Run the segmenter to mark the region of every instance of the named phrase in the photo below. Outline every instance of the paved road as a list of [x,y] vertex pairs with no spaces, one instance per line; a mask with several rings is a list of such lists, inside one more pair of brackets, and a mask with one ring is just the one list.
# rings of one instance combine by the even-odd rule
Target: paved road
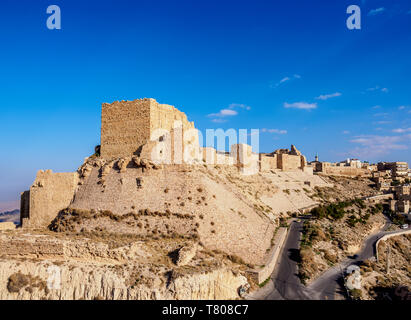
[[302,284],[297,274],[298,270],[298,264],[297,259],[303,222],[293,221],[290,227],[289,233],[276,268],[271,277],[270,283],[264,288],[251,297],[253,299],[278,300],[326,300],[345,299],[345,290],[341,278],[341,272],[345,270],[348,266],[370,258],[375,255],[375,242],[384,235],[404,231],[385,232],[390,225],[388,221],[382,230],[366,239],[363,244],[363,248],[360,253],[353,257],[347,259],[338,265],[330,269],[315,281],[307,287]]
[[370,236],[364,241],[362,249],[358,254],[348,258],[336,266],[328,270],[315,281],[306,288],[313,293],[314,298],[322,300],[325,299],[334,300],[345,299],[345,289],[342,281],[341,280],[342,273],[349,265],[357,265],[362,261],[375,257],[376,252],[375,243],[383,236],[389,234],[394,234],[403,232],[403,230],[387,232],[387,230],[391,224],[388,220],[384,227],[381,231]]
[[289,233],[280,257],[279,262],[271,278],[273,285],[273,289],[263,298],[267,300],[306,300],[310,298],[305,287],[302,284],[298,276],[297,259],[298,247],[299,249],[300,235],[302,230],[303,222],[299,222],[295,221],[291,222]]

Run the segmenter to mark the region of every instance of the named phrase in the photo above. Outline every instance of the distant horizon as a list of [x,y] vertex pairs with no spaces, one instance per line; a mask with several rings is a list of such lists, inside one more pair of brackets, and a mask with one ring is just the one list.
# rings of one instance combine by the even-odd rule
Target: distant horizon
[[2,148],[3,152],[0,158],[0,212],[18,207],[20,192],[29,189],[39,169],[51,169],[55,172],[68,172],[76,170],[100,142],[101,103],[150,97],[183,111],[199,130],[227,128],[260,129],[260,152],[268,153],[294,144],[311,162],[318,153],[320,161],[336,162],[355,157],[370,163],[400,161],[411,163],[411,58],[411,5],[410,1],[366,0],[357,1],[362,13],[361,30],[349,30],[346,25],[348,7],[352,1],[298,0],[269,2],[263,1],[218,1],[196,2],[182,0],[177,3],[162,0],[155,2],[120,0],[116,1],[76,0],[55,2],[61,9],[61,30],[49,30],[46,25],[48,0],[0,3],[0,18],[4,47],[0,52],[2,72],[0,83],[2,100],[0,109]]

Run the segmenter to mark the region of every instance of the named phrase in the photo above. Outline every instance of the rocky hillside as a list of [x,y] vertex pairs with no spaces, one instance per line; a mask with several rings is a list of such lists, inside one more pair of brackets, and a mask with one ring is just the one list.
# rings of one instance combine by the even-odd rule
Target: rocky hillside
[[239,298],[238,289],[247,283],[247,279],[241,275],[247,267],[233,258],[217,251],[211,251],[190,240],[136,240],[129,236],[101,238],[88,236],[56,233],[27,233],[20,229],[12,232],[0,232],[0,299],[234,299]]
[[142,159],[136,157],[113,160],[108,162],[102,159],[89,159],[79,170],[81,177],[80,186],[70,207],[62,212],[51,226],[53,231],[63,232],[102,234],[125,234],[142,239],[161,238],[179,238],[196,240],[210,250],[218,250],[237,257],[246,263],[258,265],[262,263],[272,244],[274,232],[280,217],[317,203],[305,193],[314,191],[314,187],[330,185],[319,177],[299,172],[292,173],[274,172],[261,173],[250,176],[244,176],[234,167],[198,165],[184,166],[159,166]]
[[[381,241],[378,248],[379,254],[379,261],[365,261],[361,267],[362,283],[362,289],[360,295],[361,299],[370,300],[411,300],[411,235],[402,235],[391,238],[386,241]],[[389,257],[389,262],[387,266],[387,257]]]
[[[323,272],[335,264],[340,262],[349,255],[353,255],[361,249],[362,242],[370,235],[383,227],[385,223],[386,219],[382,213],[383,209],[383,205],[373,203],[356,198],[348,200],[345,191],[334,195],[335,190],[340,189],[337,187],[329,193],[324,190],[318,189],[315,197],[323,199],[322,205],[314,209],[309,214],[313,217],[304,223],[303,231],[299,256],[299,275],[304,283],[309,283],[315,279]],[[351,196],[359,196],[365,193],[361,192],[356,194],[351,194]],[[332,200],[341,200],[337,202],[329,202]],[[368,188],[363,186],[365,190]]]
[[[108,161],[92,156],[79,168],[79,186],[69,207],[61,211],[46,229],[0,231],[0,298],[7,299],[237,299],[239,287],[253,284],[246,271],[264,263],[273,243],[275,231],[281,219],[327,201],[324,193],[333,192],[334,181],[302,172],[290,172],[272,171],[249,176],[241,175],[235,167],[198,165],[162,166],[137,157],[112,160]],[[55,280],[61,285],[55,287]]]
[[16,225],[20,223],[20,210],[17,209],[15,210],[3,212],[0,213],[0,222],[12,222],[16,224]]

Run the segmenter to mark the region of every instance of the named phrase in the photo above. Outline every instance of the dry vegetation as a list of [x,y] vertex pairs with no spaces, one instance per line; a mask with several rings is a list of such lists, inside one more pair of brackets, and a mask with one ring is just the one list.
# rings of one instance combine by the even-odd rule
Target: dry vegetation
[[[362,299],[373,300],[411,300],[411,235],[404,235],[391,238],[386,241],[380,242],[378,250],[379,252],[379,261],[364,261],[361,266],[362,282],[362,289],[361,295]],[[387,258],[389,252],[389,262],[387,270]]]
[[331,195],[324,190],[317,191],[320,197],[328,200],[322,205],[314,209],[310,213],[313,218],[304,223],[300,250],[297,258],[299,262],[299,276],[304,283],[310,282],[330,267],[346,258],[348,255],[353,254],[360,249],[362,241],[369,235],[383,226],[385,219],[382,213],[383,207],[381,204],[374,204],[357,198],[350,200],[346,200],[333,203],[327,202],[331,199],[335,199],[332,191]]
[[[146,209],[141,209],[136,212],[131,212],[121,215],[114,214],[108,210],[88,210],[68,208],[62,211],[52,222],[49,227],[50,231],[59,232],[80,234],[87,237],[101,240],[110,239],[121,241],[121,239],[131,241],[146,239],[152,239],[156,240],[161,238],[188,239],[198,239],[198,235],[197,228],[190,223],[191,228],[183,234],[179,234],[170,228],[167,222],[173,219],[193,221],[195,216],[191,214],[185,214],[172,212],[166,208],[166,212],[153,211]],[[161,227],[157,225],[150,225],[149,217],[162,219]]]
[[7,290],[11,293],[17,293],[23,289],[31,293],[35,290],[43,290],[47,296],[49,290],[47,286],[46,282],[38,277],[35,277],[29,274],[25,274],[18,272],[11,275],[8,280],[7,286]]
[[331,203],[343,201],[349,201],[352,199],[373,196],[378,194],[378,192],[374,187],[374,182],[367,178],[359,178],[361,177],[354,178],[331,176],[324,176],[323,178],[333,185],[333,187],[315,187],[313,192],[309,196],[319,202],[327,203]]

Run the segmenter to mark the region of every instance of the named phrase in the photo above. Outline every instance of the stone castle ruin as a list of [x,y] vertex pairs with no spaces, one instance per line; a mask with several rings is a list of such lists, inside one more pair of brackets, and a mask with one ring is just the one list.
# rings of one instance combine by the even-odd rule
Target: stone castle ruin
[[111,104],[104,103],[102,106],[101,131],[101,156],[104,158],[114,158],[127,157],[144,153],[152,160],[169,164],[172,163],[182,163],[184,159],[182,157],[186,150],[190,149],[190,156],[192,160],[199,159],[199,155],[198,134],[193,122],[189,122],[186,115],[172,106],[158,103],[153,99],[142,99],[140,100],[115,102]]
[[[124,173],[131,168],[137,168],[142,176],[146,175],[148,170],[168,170],[167,167],[173,167],[222,165],[237,168],[240,173],[246,175],[254,175],[259,172],[276,170],[287,171],[303,171],[312,175],[312,167],[308,166],[305,158],[293,145],[290,149],[281,149],[269,154],[257,154],[253,152],[251,146],[244,144],[235,144],[231,146],[230,152],[222,152],[208,147],[202,148],[199,144],[199,134],[193,122],[189,122],[186,115],[172,106],[158,103],[153,99],[144,98],[132,101],[117,101],[110,104],[106,103],[102,104],[100,156],[88,157],[78,172],[68,173],[54,173],[50,170],[38,172],[35,181],[28,191],[21,193],[21,221],[23,227],[45,227],[56,217],[59,212],[73,204],[80,196],[79,190],[86,184],[90,176],[96,179],[96,183],[104,187],[111,172],[115,169],[120,173]],[[98,177],[93,176],[96,167],[99,169]],[[125,186],[124,181],[119,186]]]

